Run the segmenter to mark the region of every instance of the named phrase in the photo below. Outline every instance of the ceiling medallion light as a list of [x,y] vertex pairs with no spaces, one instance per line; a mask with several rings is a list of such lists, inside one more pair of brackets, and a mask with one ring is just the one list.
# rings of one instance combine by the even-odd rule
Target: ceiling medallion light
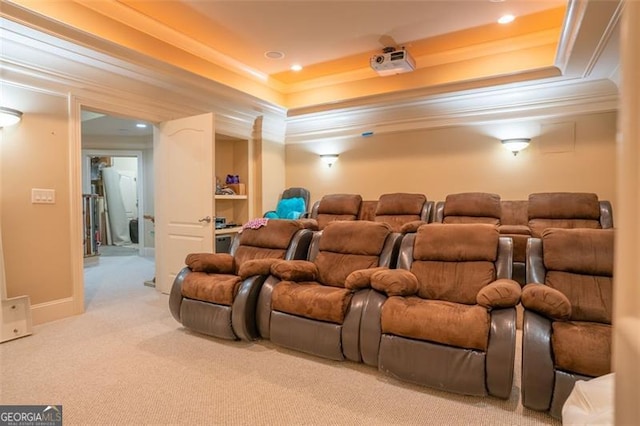
[[530,143],[531,139],[529,138],[514,138],[510,139],[505,139],[501,141],[504,148],[512,152],[515,157],[521,150],[522,150],[528,147]]
[[264,54],[265,57],[269,59],[273,59],[275,60],[282,59],[286,56],[285,55],[283,52],[279,51],[266,51]]
[[0,128],[16,124],[20,121],[23,113],[17,110],[5,107],[0,107]]

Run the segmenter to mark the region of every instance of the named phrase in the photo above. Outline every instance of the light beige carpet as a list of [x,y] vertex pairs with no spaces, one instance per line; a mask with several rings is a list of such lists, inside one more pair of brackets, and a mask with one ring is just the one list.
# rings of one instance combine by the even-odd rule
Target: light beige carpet
[[511,398],[506,401],[491,397],[467,397],[407,384],[386,377],[373,368],[356,363],[329,361],[280,348],[266,341],[253,343],[231,342],[205,337],[186,331],[168,313],[168,297],[142,284],[153,276],[153,262],[136,256],[100,258],[100,265],[86,268],[86,314],[37,326],[33,335],[0,345],[1,404],[63,404],[63,424],[138,424],[339,425],[413,424],[456,425],[507,425],[560,424],[546,414],[522,408],[519,392],[519,358],[516,363],[516,377]]

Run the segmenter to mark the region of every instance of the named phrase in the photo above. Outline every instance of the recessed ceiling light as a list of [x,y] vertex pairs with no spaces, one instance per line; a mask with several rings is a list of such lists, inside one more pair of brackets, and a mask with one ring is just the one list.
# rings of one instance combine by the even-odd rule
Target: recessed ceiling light
[[507,15],[504,15],[498,19],[498,23],[502,24],[506,24],[511,22],[515,20],[515,16],[510,14],[505,14]]
[[286,56],[285,55],[283,52],[279,51],[266,51],[264,54],[265,57],[271,59],[282,59]]
[[298,64],[295,64],[291,66],[291,70],[296,72],[301,71],[303,67],[302,66]]

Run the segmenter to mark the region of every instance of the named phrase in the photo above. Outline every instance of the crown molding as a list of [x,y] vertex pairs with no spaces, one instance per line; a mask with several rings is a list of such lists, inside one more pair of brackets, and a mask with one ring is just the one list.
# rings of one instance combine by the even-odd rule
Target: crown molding
[[287,144],[301,143],[327,139],[337,139],[359,137],[365,132],[386,133],[516,120],[537,120],[588,113],[615,111],[618,106],[618,94],[616,85],[609,80],[586,81],[578,80],[561,80],[553,82],[517,86],[513,85],[461,92],[382,104],[373,104],[293,116],[287,119]]
[[573,48],[577,40],[581,25],[585,15],[588,3],[586,0],[569,0],[562,31],[558,46],[555,63],[557,67],[564,72],[568,67],[569,62]]
[[600,62],[601,58],[609,46],[609,43],[612,38],[618,36],[620,30],[620,26],[624,4],[623,2],[619,2],[616,7],[602,34],[602,36],[598,39],[597,44],[593,50],[593,53],[586,65],[582,77],[587,78],[592,75],[594,69]]
[[[610,40],[619,32],[619,26],[624,6],[623,0],[598,1],[590,0],[570,0],[567,11],[556,56],[555,64],[561,71],[564,76],[572,78],[577,77],[586,78],[591,77],[603,54],[609,47]],[[603,70],[603,74],[594,76],[594,78],[606,78],[617,65],[613,62],[607,70]]]
[[[29,27],[2,17],[0,27],[3,43],[3,55],[0,59],[3,80],[71,95],[95,105],[129,105],[128,111],[146,120],[155,122],[207,112],[215,112],[219,126],[229,129],[229,134],[240,136],[252,128],[257,117],[263,117],[263,127],[269,140],[296,143],[325,138],[352,137],[366,131],[382,133],[478,123],[499,120],[551,117],[586,112],[612,111],[617,108],[618,94],[616,84],[606,79],[588,81],[580,74],[573,77],[561,74],[559,69],[552,66],[527,72],[352,99],[289,110],[206,78],[102,40],[94,40],[89,46],[60,35],[74,30],[58,28],[56,33],[44,32],[38,28],[42,23],[36,20]],[[617,20],[607,19],[609,38],[617,25]]]
[[269,115],[284,120],[287,112],[284,108],[221,84],[150,58],[138,55],[134,61],[77,44],[0,17],[0,32],[3,42],[3,53],[0,63],[3,80],[26,84],[32,87],[42,86],[57,92],[69,92],[83,99],[99,99],[106,98],[139,105],[146,115],[136,117],[155,122],[213,111],[219,116],[218,120],[233,127],[240,123],[250,128],[258,115]]

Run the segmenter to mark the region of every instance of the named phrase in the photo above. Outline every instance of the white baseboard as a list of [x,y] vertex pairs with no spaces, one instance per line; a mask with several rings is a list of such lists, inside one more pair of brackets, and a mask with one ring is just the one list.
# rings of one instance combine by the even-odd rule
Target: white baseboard
[[72,316],[76,314],[74,307],[74,301],[72,297],[66,298],[38,304],[32,305],[31,309],[33,325],[36,325],[64,318]]
[[151,257],[155,258],[155,248],[153,247],[143,247],[142,250],[142,256],[147,257]]

